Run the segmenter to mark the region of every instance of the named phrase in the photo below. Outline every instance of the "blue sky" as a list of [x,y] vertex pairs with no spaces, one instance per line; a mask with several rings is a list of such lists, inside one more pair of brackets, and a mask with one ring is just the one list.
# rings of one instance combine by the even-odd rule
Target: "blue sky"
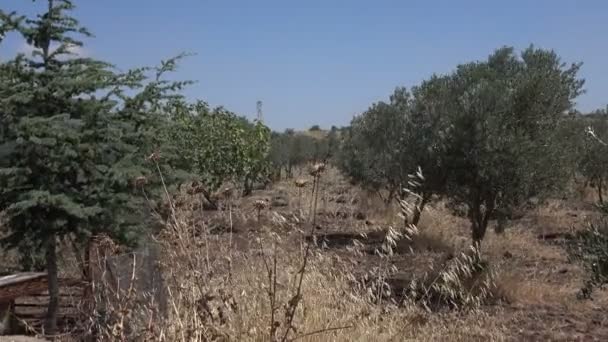
[[[486,0],[366,1],[311,0],[307,1],[269,0],[246,1],[160,0],[79,0],[75,14],[96,36],[86,48],[85,53],[111,62],[123,68],[155,64],[160,60],[185,51],[198,54],[184,61],[175,77],[199,81],[185,92],[189,97],[203,99],[214,105],[222,105],[240,114],[254,117],[256,101],[262,99],[265,122],[274,129],[281,130],[290,127],[302,129],[318,123],[323,127],[348,124],[353,115],[365,110],[372,102],[386,99],[395,87],[415,85],[432,74],[449,72],[459,63],[485,58],[496,48],[507,45],[522,49],[533,43],[539,47],[555,49],[565,62],[584,61],[581,76],[587,80],[586,93],[578,99],[578,109],[585,111],[605,107],[608,102],[608,0],[527,0],[493,1]],[[29,13],[44,6],[44,2],[25,0],[2,0],[1,8]],[[0,56],[4,57],[22,46],[13,36],[0,49]]]

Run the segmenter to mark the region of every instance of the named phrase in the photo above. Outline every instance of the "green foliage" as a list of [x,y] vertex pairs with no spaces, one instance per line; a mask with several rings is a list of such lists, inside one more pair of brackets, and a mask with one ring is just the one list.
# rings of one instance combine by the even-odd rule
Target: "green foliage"
[[[147,178],[150,191],[157,182],[157,171],[144,159],[159,148],[158,132],[166,125],[161,110],[165,102],[176,97],[175,93],[188,83],[162,80],[163,74],[174,69],[178,58],[166,61],[158,68],[142,68],[119,74],[111,64],[71,54],[72,47],[82,45],[75,37],[81,34],[89,36],[88,32],[66,14],[74,8],[70,1],[53,1],[49,12],[31,20],[17,22],[12,27],[35,48],[32,56],[20,55],[0,64],[0,108],[2,129],[0,147],[0,209],[7,215],[10,234],[2,241],[11,246],[27,243],[40,248],[46,242],[62,236],[72,236],[82,241],[92,234],[106,233],[123,242],[135,242],[147,223],[141,189],[134,186],[133,180],[142,176]],[[148,82],[148,73],[154,73],[154,78]],[[168,165],[161,162],[159,166],[167,170]]]
[[603,218],[596,224],[591,224],[583,230],[577,232],[573,239],[568,243],[567,248],[570,258],[582,264],[589,276],[579,294],[580,298],[590,298],[594,289],[605,287],[608,283],[608,208],[604,206],[600,208],[603,212]]
[[407,184],[409,174],[416,170],[411,163],[405,142],[406,136],[406,124],[408,119],[410,103],[410,95],[403,89],[397,89],[390,103],[381,102],[373,104],[367,111],[352,120],[350,128],[344,133],[339,161],[339,166],[351,179],[369,189],[377,191],[385,188],[388,192],[387,201],[393,200],[393,195]]
[[311,131],[320,131],[321,129],[319,125],[314,125],[308,130]]
[[580,94],[583,82],[576,77],[580,64],[576,64],[566,67],[554,52],[529,47],[518,58],[510,47],[499,49],[485,61],[461,65],[451,77],[450,91],[452,104],[448,114],[451,128],[448,132],[446,159],[444,164],[449,168],[446,193],[451,200],[468,206],[472,228],[473,240],[479,242],[483,237],[489,220],[498,208],[510,208],[518,205],[532,196],[541,196],[557,186],[564,184],[564,171],[562,154],[557,148],[555,133],[566,112],[572,108],[574,99]]
[[221,107],[211,110],[206,103],[200,101],[193,104],[188,104],[183,101],[177,101],[167,106],[172,121],[165,138],[166,144],[172,146],[179,159],[178,163],[179,167],[194,173],[206,185],[209,191],[214,191],[224,182],[230,181],[243,185],[245,192],[249,192],[253,182],[260,181],[268,175],[268,156],[270,148],[270,130],[260,122],[251,123],[244,118],[239,117]]
[[333,158],[339,149],[339,137],[337,129],[331,131],[326,135],[317,137],[302,133],[297,133],[289,129],[282,133],[273,132],[271,139],[271,146],[269,158],[276,175],[277,176],[284,172],[288,177],[293,177],[293,169],[308,162],[319,161],[323,160],[327,161]]
[[[176,59],[167,60],[158,68],[143,68],[120,74],[108,63],[74,55],[73,48],[82,46],[77,36],[90,36],[87,30],[68,14],[75,6],[68,0],[48,0],[47,12],[35,18],[24,20],[13,15],[0,14],[3,19],[10,18],[0,26],[1,33],[16,31],[35,49],[31,56],[20,54],[0,64],[0,209],[6,217],[8,231],[0,241],[8,247],[31,248],[44,251],[50,298],[46,324],[47,332],[52,334],[56,327],[58,296],[57,240],[64,238],[82,242],[93,234],[105,233],[124,243],[135,243],[148,224],[142,188],[133,183],[135,179],[146,179],[149,186],[153,190],[155,172],[144,158],[158,149],[158,132],[165,122],[160,112],[166,101],[178,97],[175,93],[188,83],[162,80],[162,74],[175,68]],[[159,170],[167,167],[155,156],[154,163]],[[153,81],[147,81],[150,71],[156,73]]]
[[[42,242],[49,237],[86,229],[102,217],[103,210],[100,204],[85,198],[90,192],[104,198],[106,181],[112,181],[102,175],[109,173],[109,165],[102,165],[100,158],[115,163],[121,158],[114,153],[113,148],[120,150],[128,146],[117,145],[105,149],[89,144],[106,131],[104,124],[112,125],[112,118],[101,114],[110,111],[114,105],[113,101],[93,99],[92,93],[112,87],[115,76],[106,63],[69,56],[68,47],[77,43],[65,34],[80,30],[76,23],[70,21],[65,26],[59,22],[64,20],[63,11],[72,7],[67,3],[63,3],[38,19],[17,28],[27,41],[37,48],[32,58],[21,55],[1,65],[2,73],[0,86],[3,133],[3,167],[0,171],[2,187],[1,200],[2,210],[6,210],[12,234],[5,240],[14,244],[24,238]],[[50,50],[51,41],[61,45],[54,51]]]
[[408,93],[404,88],[397,88],[388,103],[382,102],[373,105],[363,114],[354,118],[349,129],[344,133],[340,162],[341,168],[354,180],[374,190],[386,189],[389,195],[400,191],[408,181],[408,175],[420,167],[425,178],[418,191],[426,201],[432,193],[446,196],[452,204],[467,205],[474,241],[478,242],[483,238],[490,218],[509,211],[531,197],[545,195],[560,187],[572,166],[571,156],[563,153],[564,143],[558,139],[567,112],[572,109],[573,101],[581,92],[583,81],[576,77],[581,64],[565,65],[554,52],[530,47],[517,56],[512,49],[504,47],[494,52],[487,60],[460,65],[449,75],[432,77]]
[[245,176],[244,181],[244,194],[251,194],[254,182],[266,182],[270,173],[270,165],[268,161],[268,156],[270,153],[270,146],[271,130],[260,121],[257,121],[246,130],[246,151],[245,156],[246,158],[243,165],[243,172]]
[[[404,88],[397,88],[391,96],[389,103],[381,102],[374,104],[363,114],[354,118],[350,126],[343,134],[339,162],[340,168],[354,181],[371,190],[386,194],[385,201],[388,203],[396,198],[402,199],[410,194],[403,189],[411,186],[412,180],[411,175],[421,169],[425,179],[421,182],[416,182],[416,191],[421,195],[415,207],[422,210],[432,194],[441,192],[445,177],[445,170],[440,163],[443,150],[441,130],[443,108],[438,105],[445,95],[444,79],[435,77],[418,87],[414,87],[411,94]],[[412,223],[418,222],[420,211],[414,211]]]
[[580,154],[579,169],[581,173],[597,190],[599,202],[603,203],[604,189],[608,180],[608,146],[596,140],[608,141],[608,116],[604,114],[591,119],[579,118],[579,124],[581,135],[583,131],[581,126],[584,124],[591,128],[595,135],[595,137],[589,135],[585,135],[583,141],[583,147]]

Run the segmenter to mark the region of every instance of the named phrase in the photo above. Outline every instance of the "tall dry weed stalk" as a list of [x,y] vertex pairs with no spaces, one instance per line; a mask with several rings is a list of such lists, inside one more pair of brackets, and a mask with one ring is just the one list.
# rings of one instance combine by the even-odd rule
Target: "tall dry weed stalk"
[[[185,206],[175,207],[165,187],[166,196],[171,211],[165,227],[154,239],[160,248],[159,268],[163,281],[163,291],[167,312],[160,315],[159,304],[150,294],[138,293],[133,284],[137,283],[136,263],[134,258],[127,287],[118,285],[115,278],[103,277],[95,289],[96,295],[95,308],[91,317],[90,335],[101,341],[222,341],[265,340],[286,342],[338,330],[346,327],[326,326],[307,332],[299,322],[303,314],[304,285],[313,255],[311,242],[302,238],[301,253],[288,253],[279,247],[280,236],[265,231],[273,229],[264,225],[278,226],[288,224],[285,218],[276,213],[270,222],[261,221],[259,211],[256,220],[248,220],[249,224],[263,225],[256,236],[234,236],[232,227],[228,230],[229,234],[212,232],[205,222],[194,225],[191,219],[194,213],[204,218],[203,203],[193,198]],[[323,167],[317,167],[313,197],[317,195]],[[316,200],[312,207],[313,221],[316,213]],[[313,234],[316,225],[312,224],[309,234]],[[229,205],[229,218],[233,210]]]
[[[413,243],[400,244],[400,240],[413,240],[419,238],[420,232],[416,224],[412,223],[412,217],[420,214],[423,209],[422,197],[415,191],[424,181],[420,169],[416,174],[412,175],[399,200],[400,216],[404,223],[402,227],[396,227],[389,226],[385,231],[383,240],[379,248],[375,249],[374,253],[382,258],[379,266],[373,267],[357,282],[357,288],[370,302],[379,305],[383,304],[421,307],[428,311],[433,311],[445,309],[477,309],[483,304],[495,298],[497,288],[495,283],[496,272],[484,262],[478,250],[472,247],[454,258],[449,255],[438,264],[433,266],[421,275],[412,274],[399,276],[399,271],[391,261],[399,245],[409,246],[409,253],[414,254]],[[402,253],[407,251],[398,251]]]

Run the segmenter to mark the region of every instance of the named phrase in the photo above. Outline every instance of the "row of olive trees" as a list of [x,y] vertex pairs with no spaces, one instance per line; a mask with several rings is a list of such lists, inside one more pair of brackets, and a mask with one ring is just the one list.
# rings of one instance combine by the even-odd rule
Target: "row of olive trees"
[[73,46],[83,46],[78,37],[90,35],[69,12],[75,7],[69,0],[46,0],[40,15],[30,18],[0,10],[0,35],[18,34],[34,48],[32,54],[18,54],[8,60],[0,60],[0,211],[4,220],[0,237],[4,248],[28,248],[27,255],[42,251],[48,276],[50,299],[46,322],[46,333],[53,334],[56,330],[59,292],[57,256],[58,242],[68,240],[83,254],[89,237],[103,232],[123,243],[133,244],[150,229],[153,217],[143,209],[150,207],[146,201],[160,202],[166,190],[171,191],[187,180],[198,180],[211,191],[225,180],[241,181],[246,191],[251,188],[250,184],[266,174],[270,134],[268,128],[259,123],[252,123],[222,109],[209,110],[204,103],[188,104],[180,92],[190,82],[172,82],[165,79],[164,74],[175,70],[179,57],[162,62],[160,66],[119,72],[109,63],[73,54]]
[[[339,165],[345,173],[364,186],[385,193],[387,201],[407,195],[402,190],[418,167],[422,169],[424,180],[419,188],[419,208],[423,207],[433,195],[443,196],[452,204],[465,205],[471,225],[472,240],[478,246],[486,233],[490,219],[503,215],[533,196],[543,196],[563,185],[571,167],[569,157],[562,152],[567,142],[559,138],[561,128],[573,107],[575,98],[582,92],[583,81],[577,75],[581,64],[564,65],[555,52],[531,47],[517,55],[512,48],[505,47],[497,50],[485,60],[460,65],[448,75],[435,75],[408,91],[403,88],[396,89],[389,102],[378,102],[354,119],[344,135]],[[416,213],[412,220],[417,221],[420,213]]]
[[271,164],[275,179],[279,178],[283,175],[288,178],[293,177],[294,169],[307,163],[318,161],[326,161],[333,158],[339,149],[339,128],[333,127],[326,135],[314,136],[288,129],[283,133],[273,132],[271,138],[271,147],[269,155],[269,160]]

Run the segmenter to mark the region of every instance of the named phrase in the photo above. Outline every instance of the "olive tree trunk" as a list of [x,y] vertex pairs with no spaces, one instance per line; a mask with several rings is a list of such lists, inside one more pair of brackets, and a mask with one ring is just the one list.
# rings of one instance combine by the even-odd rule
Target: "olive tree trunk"
[[473,246],[479,254],[481,251],[481,243],[485,236],[489,222],[489,219],[495,210],[494,199],[486,200],[476,199],[469,208],[469,219],[471,223],[471,234]]
[[416,226],[419,222],[422,213],[424,209],[424,208],[429,201],[431,197],[431,195],[427,193],[423,193],[422,196],[414,209],[414,211],[412,219],[412,224]]

